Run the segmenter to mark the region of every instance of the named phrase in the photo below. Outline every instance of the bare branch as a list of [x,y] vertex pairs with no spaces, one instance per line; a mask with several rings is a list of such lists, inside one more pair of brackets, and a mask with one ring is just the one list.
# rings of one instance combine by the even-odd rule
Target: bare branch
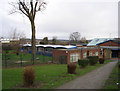
[[47,5],[45,4],[47,3],[43,2],[41,3],[40,4],[37,10],[36,11],[36,12],[41,11],[42,6],[44,8],[46,7],[43,5]]
[[38,2],[38,0],[36,0],[35,6],[34,9],[33,18],[35,18],[36,13],[36,9]]
[[19,10],[28,17],[29,17],[29,15],[23,11],[20,4],[19,5]]
[[33,0],[30,1],[31,8],[30,15],[34,16],[33,15]]
[[22,2],[19,0],[19,6],[22,6],[22,8],[21,7],[22,12],[26,13],[22,10],[22,9],[23,8],[26,12],[29,16],[30,15],[29,12],[29,10],[25,4],[25,2]]
[[13,10],[9,12],[9,16],[11,14],[18,13],[22,14],[23,13],[17,10]]

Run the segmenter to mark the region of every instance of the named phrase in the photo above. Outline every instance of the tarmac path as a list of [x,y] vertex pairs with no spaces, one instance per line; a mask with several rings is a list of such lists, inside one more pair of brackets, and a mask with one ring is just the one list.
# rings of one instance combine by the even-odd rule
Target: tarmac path
[[109,76],[112,71],[112,70],[115,66],[118,61],[116,61],[108,63],[101,67],[94,70],[93,71],[86,74],[80,77],[76,78],[76,79],[65,84],[57,88],[58,89],[101,89],[104,85],[105,81],[107,80]]

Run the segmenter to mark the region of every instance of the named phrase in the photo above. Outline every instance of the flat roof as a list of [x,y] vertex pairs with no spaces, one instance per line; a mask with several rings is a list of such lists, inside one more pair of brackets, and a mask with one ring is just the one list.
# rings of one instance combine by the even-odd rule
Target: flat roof
[[55,50],[66,51],[70,51],[79,50],[81,50],[77,48],[75,49],[57,49]]
[[114,46],[101,46],[101,48],[107,48],[113,50],[120,50],[120,47]]
[[[56,48],[54,49],[59,48],[71,49],[76,48],[78,47],[71,45],[64,45],[66,46],[62,45],[36,45],[36,47],[49,48]],[[30,44],[23,44],[23,46],[27,46],[30,47],[32,45]]]

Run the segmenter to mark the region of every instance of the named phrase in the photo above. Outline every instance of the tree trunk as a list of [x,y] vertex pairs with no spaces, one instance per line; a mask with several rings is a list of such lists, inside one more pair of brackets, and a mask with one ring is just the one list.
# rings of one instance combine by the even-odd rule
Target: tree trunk
[[35,60],[36,62],[36,48],[35,44],[36,46],[35,34],[36,30],[35,32],[35,25],[34,21],[35,20],[31,21],[32,33],[32,38],[31,42],[32,46],[32,52],[31,53],[32,59],[33,65]]

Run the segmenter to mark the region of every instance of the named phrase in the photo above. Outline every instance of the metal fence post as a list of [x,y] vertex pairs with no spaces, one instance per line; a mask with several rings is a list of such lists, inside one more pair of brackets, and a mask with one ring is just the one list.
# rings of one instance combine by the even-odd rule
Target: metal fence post
[[7,60],[6,56],[7,56],[5,52],[5,67],[7,67]]
[[43,64],[45,61],[45,49],[44,47],[43,59]]
[[53,52],[52,54],[52,64],[53,62]]
[[43,64],[45,61],[45,54],[43,54]]
[[83,57],[83,48],[81,48],[81,60]]
[[20,56],[21,64],[22,67],[22,53]]

